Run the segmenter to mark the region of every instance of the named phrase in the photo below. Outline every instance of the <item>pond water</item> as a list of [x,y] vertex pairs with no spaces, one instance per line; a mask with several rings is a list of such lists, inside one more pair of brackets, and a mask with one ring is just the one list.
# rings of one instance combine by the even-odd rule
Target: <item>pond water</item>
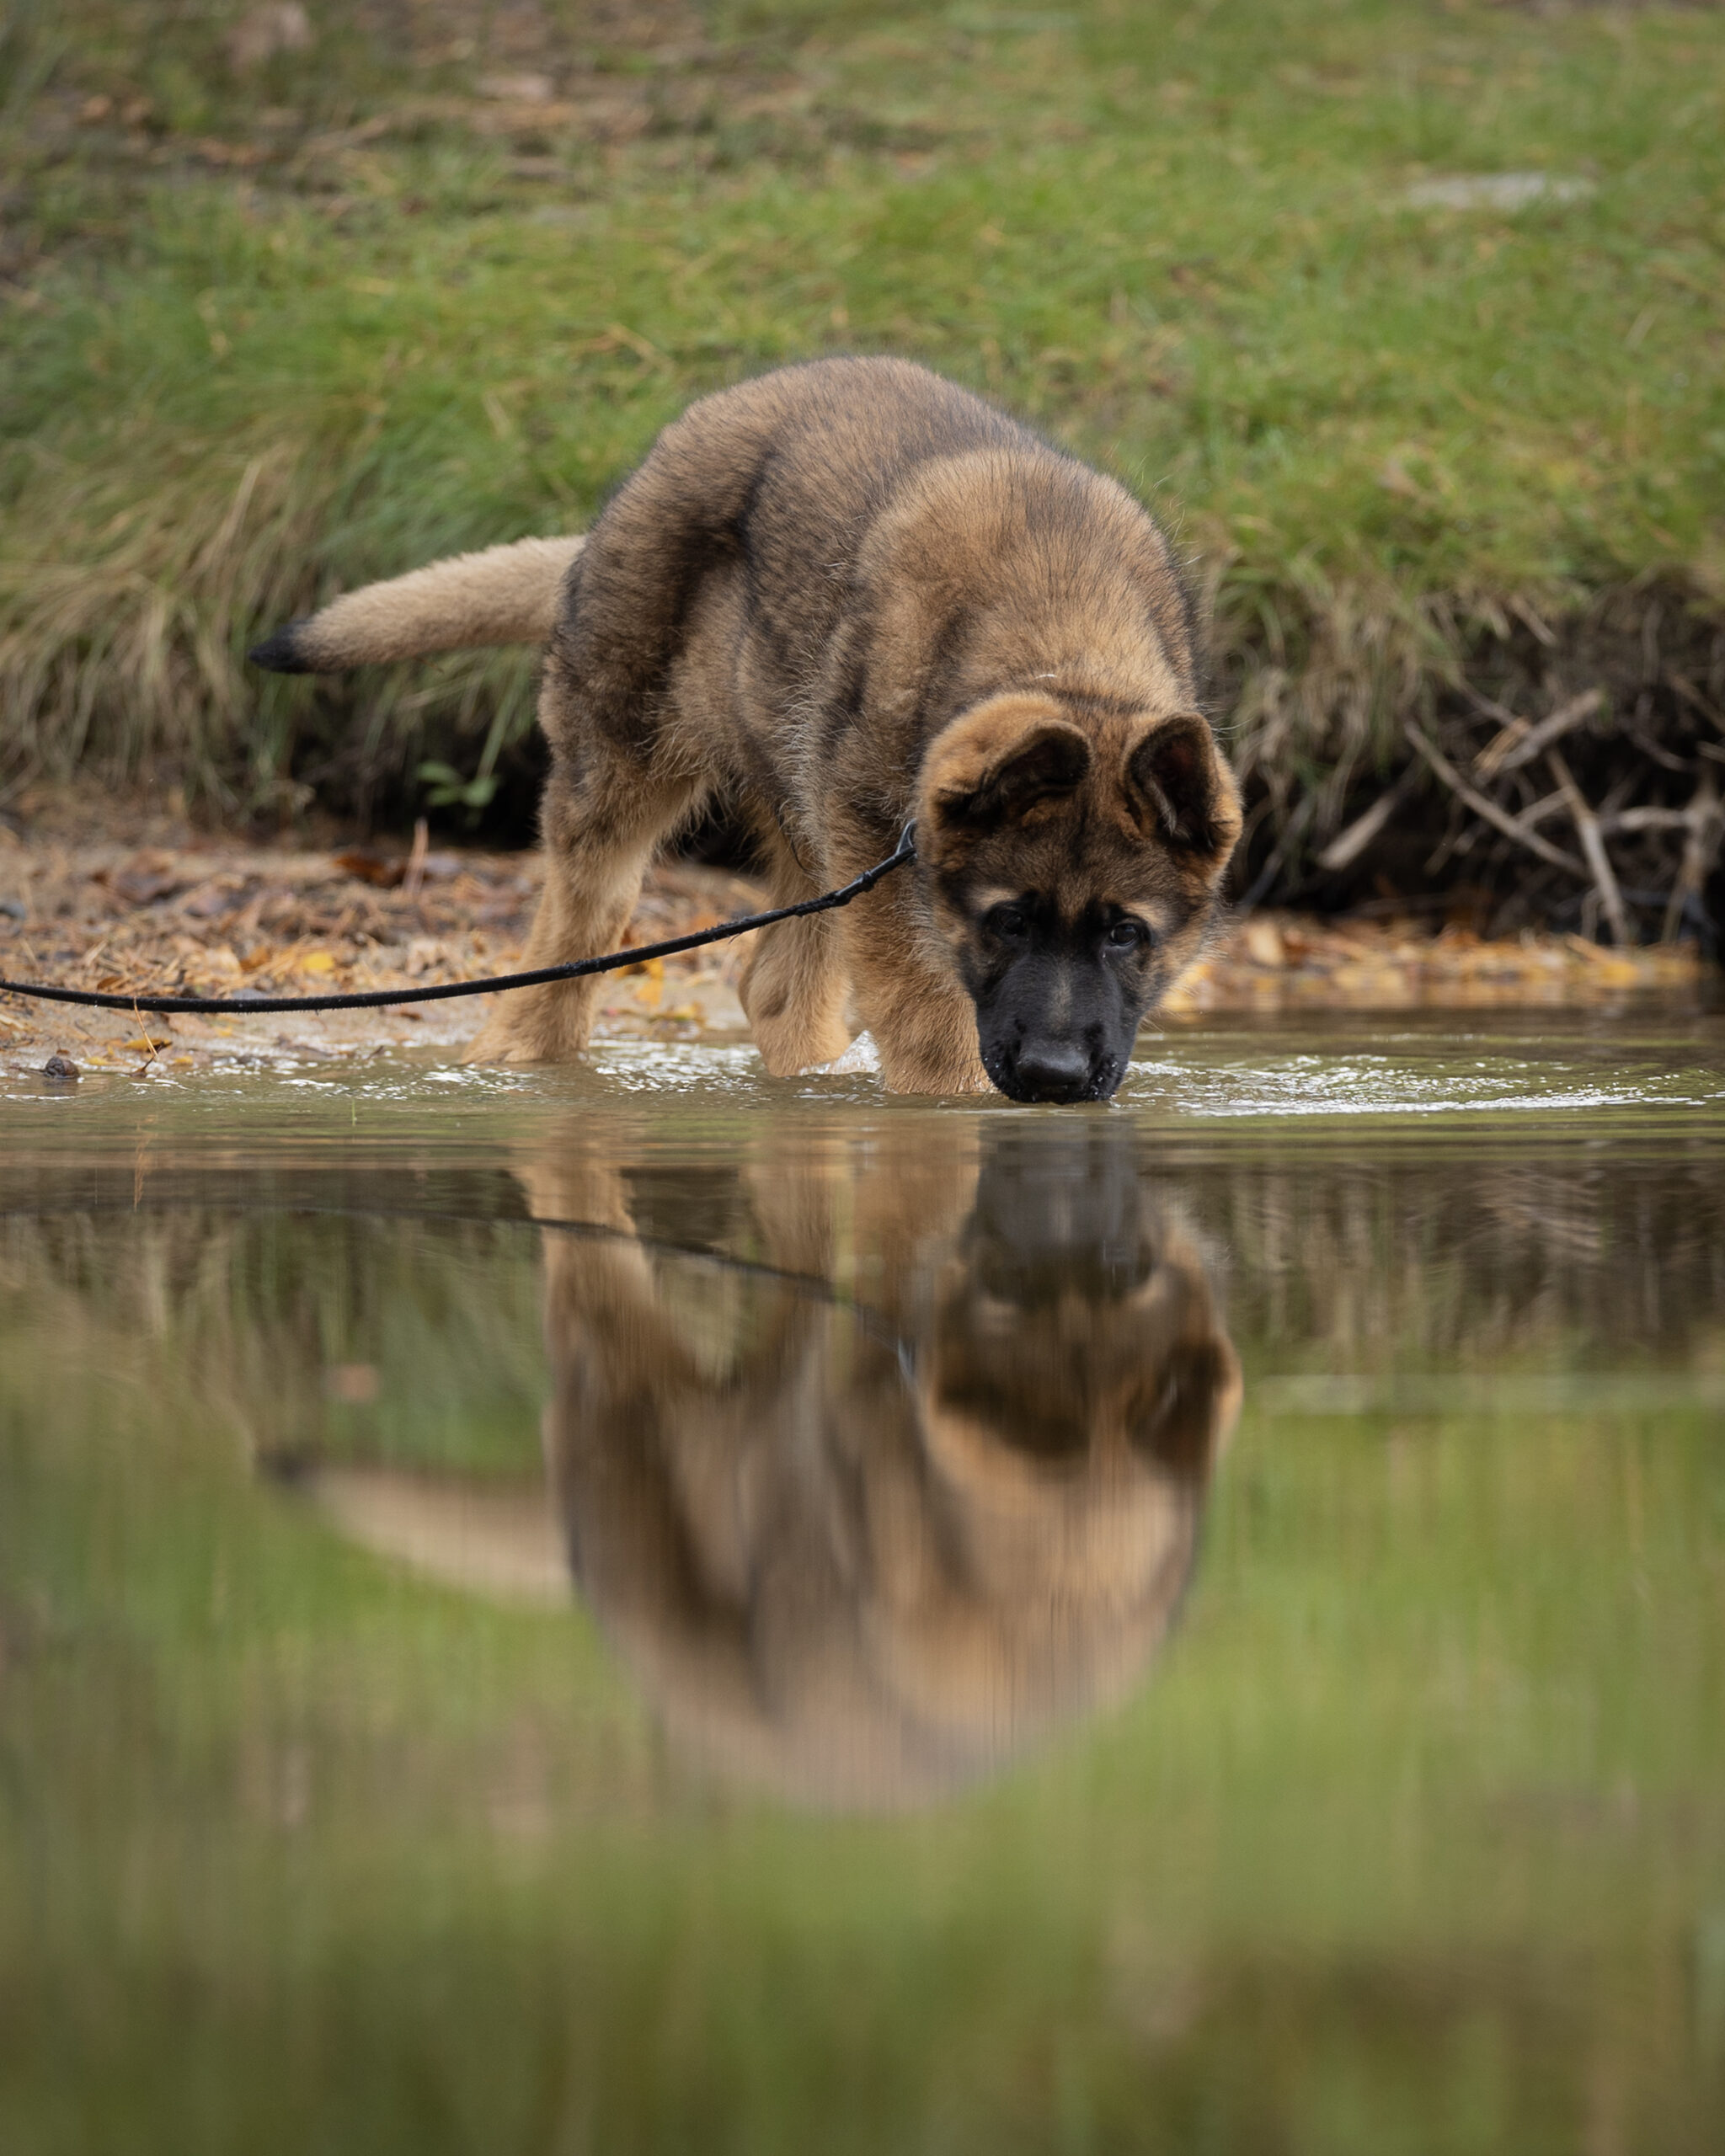
[[483,1074],[399,1059],[0,1091],[0,2146],[22,2152],[788,2151],[1712,2152],[1725,2144],[1725,1022],[1709,1018],[1217,1025],[1148,1039],[1117,1103],[1076,1110],[894,1102],[865,1076],[770,1082],[747,1050],[613,1046],[578,1074]]

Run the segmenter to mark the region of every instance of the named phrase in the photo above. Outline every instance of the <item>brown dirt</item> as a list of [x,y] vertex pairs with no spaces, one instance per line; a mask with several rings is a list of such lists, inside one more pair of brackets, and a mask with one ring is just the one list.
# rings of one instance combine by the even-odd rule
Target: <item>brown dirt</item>
[[[122,808],[61,796],[33,800],[27,816],[0,819],[0,975],[141,994],[312,993],[450,981],[518,966],[540,884],[532,854],[249,841],[195,832],[173,810]],[[1259,913],[1231,926],[1168,999],[1167,1016],[1329,1007],[1392,1009],[1606,1003],[1650,994],[1691,1001],[1711,979],[1690,947],[1614,952],[1578,938],[1531,935],[1493,942],[1466,928]],[[83,1069],[189,1070],[220,1062],[351,1056],[387,1048],[417,1046],[458,1055],[478,1027],[488,998],[355,1013],[168,1019],[60,1006],[0,995],[0,1072],[37,1069],[55,1052]],[[740,1040],[747,1035],[735,984],[747,939],[611,976],[597,1028],[601,1037]],[[757,889],[740,877],[694,863],[665,862],[652,873],[628,940],[643,943],[718,921],[761,903]]]

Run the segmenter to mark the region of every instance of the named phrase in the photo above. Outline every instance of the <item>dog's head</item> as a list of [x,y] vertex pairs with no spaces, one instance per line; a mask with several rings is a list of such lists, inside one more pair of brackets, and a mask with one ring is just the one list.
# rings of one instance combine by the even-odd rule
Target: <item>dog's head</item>
[[1122,1081],[1140,1021],[1198,953],[1242,824],[1237,791],[1206,721],[1197,711],[1123,712],[1111,701],[1009,691],[972,707],[934,738],[924,762],[917,799],[917,847],[937,926],[975,1005],[982,1061],[996,1086],[1018,1101],[1066,1102],[1108,1098]]

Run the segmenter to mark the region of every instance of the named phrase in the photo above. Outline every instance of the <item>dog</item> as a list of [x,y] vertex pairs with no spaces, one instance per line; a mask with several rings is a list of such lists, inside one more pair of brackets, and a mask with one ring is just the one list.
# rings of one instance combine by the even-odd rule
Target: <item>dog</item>
[[[320,672],[477,644],[537,641],[547,646],[538,714],[552,752],[542,817],[547,878],[527,954],[534,969],[592,956],[620,942],[654,850],[716,804],[741,818],[765,865],[775,907],[810,898],[884,858],[914,821],[916,861],[848,908],[761,931],[740,991],[768,1071],[785,1075],[832,1062],[859,1030],[872,1035],[889,1089],[947,1096],[989,1089],[1028,1102],[1106,1099],[1119,1086],[1141,1019],[1202,947],[1242,823],[1238,792],[1203,711],[1194,612],[1166,536],[1124,488],[1052,447],[996,408],[911,363],[859,357],[793,366],[702,398],[666,429],[585,537],[529,540],[439,563],[346,595],[256,648],[252,659],[274,670]],[[513,993],[484,1026],[479,1058],[551,1063],[579,1057],[589,1041],[595,985],[590,978]]]
[[[1127,1130],[1086,1120],[1054,1141],[1025,1145],[1010,1122],[930,1145],[927,1127],[889,1131],[846,1159],[784,1134],[711,1171],[701,1199],[706,1247],[692,1247],[688,1194],[619,1171],[580,1126],[517,1167],[536,1216],[590,1222],[601,1233],[545,1232],[546,1462],[578,1588],[679,1751],[726,1780],[816,1807],[894,1810],[939,1798],[1132,1694],[1165,1641],[1193,1572],[1208,1485],[1241,1403],[1241,1374],[1198,1248],[1141,1173]],[[861,1306],[819,1291],[847,1262],[873,1285]]]

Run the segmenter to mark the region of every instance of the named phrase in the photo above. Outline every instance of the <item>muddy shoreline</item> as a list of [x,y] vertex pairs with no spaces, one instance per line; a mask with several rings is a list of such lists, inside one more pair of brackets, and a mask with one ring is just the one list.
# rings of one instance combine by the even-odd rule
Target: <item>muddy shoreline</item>
[[[540,884],[537,856],[423,843],[414,848],[286,839],[269,844],[193,830],[175,813],[107,808],[95,815],[62,801],[0,825],[0,975],[120,993],[284,994],[430,986],[519,966]],[[1691,1005],[1708,998],[1718,978],[1689,946],[1612,951],[1578,937],[1531,934],[1488,942],[1461,921],[1343,918],[1263,910],[1226,924],[1209,955],[1179,983],[1161,1014],[1173,1023],[1227,1011],[1605,1006],[1653,997]],[[56,1053],[83,1070],[149,1070],[417,1047],[461,1056],[489,1006],[484,997],[375,1011],[229,1018],[158,1017],[54,1005],[0,995],[0,1070],[32,1071]],[[742,1041],[748,1031],[736,990],[748,937],[616,974],[601,995],[599,1037]],[[743,877],[698,862],[664,862],[652,872],[628,936],[641,944],[724,921],[762,902],[759,888]]]

